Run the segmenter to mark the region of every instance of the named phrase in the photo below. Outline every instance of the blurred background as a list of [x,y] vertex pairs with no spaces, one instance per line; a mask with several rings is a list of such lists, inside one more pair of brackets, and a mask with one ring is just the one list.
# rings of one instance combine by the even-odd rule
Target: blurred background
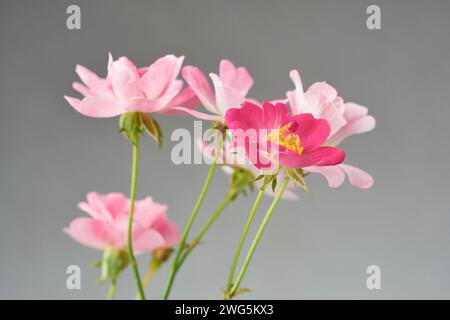
[[[450,87],[450,1],[325,1],[221,1],[215,0],[143,1],[30,1],[21,0],[0,2],[0,298],[60,299],[104,299],[108,286],[100,287],[96,282],[100,271],[89,267],[102,253],[80,246],[61,231],[73,218],[84,215],[76,206],[89,191],[128,193],[131,158],[130,147],[117,131],[117,118],[100,120],[82,117],[65,102],[62,95],[74,95],[70,84],[76,80],[75,65],[81,63],[104,77],[108,51],[116,57],[127,55],[142,67],[167,53],[186,56],[185,64],[199,65],[205,72],[217,72],[220,59],[227,58],[248,68],[256,80],[249,96],[265,99],[281,98],[292,88],[288,73],[293,67],[300,70],[305,86],[317,81],[326,81],[336,87],[345,99],[367,106],[377,121],[377,128],[372,132],[346,140],[342,146],[347,152],[347,162],[368,171],[376,179],[373,189],[360,190],[346,183],[338,189],[330,189],[321,175],[307,177],[311,193],[301,193],[298,202],[282,202],[272,220],[251,263],[243,285],[255,290],[243,298],[306,299],[450,299],[450,229],[449,168],[450,109],[448,95]],[[166,135],[165,147],[161,152],[149,138],[143,140],[138,191],[139,199],[150,194],[158,201],[169,205],[169,216],[184,227],[208,171],[208,165],[174,165],[170,159],[172,130],[179,128],[193,129],[193,118],[156,115]],[[229,207],[179,273],[172,294],[173,298],[220,299],[232,256],[255,195],[240,198]],[[228,177],[218,170],[193,230],[198,229],[222,199],[227,189]],[[66,267],[75,264],[82,269],[82,290],[66,290]],[[118,282],[118,298],[131,298],[136,290],[129,268]],[[366,267],[377,264],[381,269],[381,290],[367,290]],[[66,8],[73,3],[81,7],[81,30],[68,30]],[[381,7],[381,30],[368,30],[366,9],[371,3]],[[165,265],[147,291],[150,298],[159,298],[169,269]],[[265,198],[256,219],[260,221],[271,199]],[[150,257],[139,257],[142,273]]]

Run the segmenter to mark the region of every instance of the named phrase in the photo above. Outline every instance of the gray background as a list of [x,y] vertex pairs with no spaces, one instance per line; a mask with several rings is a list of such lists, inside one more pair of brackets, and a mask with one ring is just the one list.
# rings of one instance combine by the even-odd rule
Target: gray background
[[[282,202],[257,251],[243,284],[255,290],[245,298],[347,299],[450,298],[449,140],[450,40],[450,1],[210,1],[56,1],[2,1],[0,5],[0,298],[105,298],[106,287],[97,287],[98,270],[89,268],[89,263],[99,258],[100,252],[81,247],[60,231],[74,218],[83,214],[75,207],[89,190],[129,192],[130,147],[117,132],[117,119],[92,120],[75,112],[63,99],[63,94],[74,94],[70,85],[76,78],[74,67],[79,62],[104,76],[108,51],[115,56],[127,55],[142,66],[167,53],[186,55],[186,63],[198,65],[207,72],[216,72],[220,58],[227,58],[248,68],[256,80],[250,96],[269,99],[281,97],[292,85],[288,77],[290,68],[300,69],[306,86],[315,81],[325,80],[337,87],[344,98],[368,106],[377,120],[376,131],[349,139],[344,145],[350,163],[365,169],[375,177],[375,186],[365,192],[347,184],[336,190],[329,188],[321,176],[308,178],[311,194],[302,193],[298,202]],[[182,270],[174,286],[173,298],[220,298],[233,252],[253,199],[240,199],[229,208]],[[150,139],[146,139],[142,148],[139,198],[149,194],[159,201],[170,205],[169,215],[183,227],[209,169],[206,165],[175,166],[170,160],[171,141],[166,138],[166,147],[161,153]],[[218,171],[196,225],[200,226],[226,192],[227,176]],[[82,11],[82,31],[66,30],[66,6],[78,3]],[[157,116],[168,138],[173,129],[181,127],[193,129],[192,118]],[[67,266],[72,264],[82,266],[82,290],[68,291],[65,286]],[[369,291],[366,287],[366,267],[373,263],[382,268],[382,290]],[[366,29],[366,7],[373,3],[381,6],[382,31]],[[135,289],[128,269],[119,282],[119,298],[130,298]],[[168,271],[166,265],[148,290],[150,297],[159,297]],[[149,257],[143,257],[140,264],[142,270]],[[270,199],[265,198],[262,207],[267,207]]]

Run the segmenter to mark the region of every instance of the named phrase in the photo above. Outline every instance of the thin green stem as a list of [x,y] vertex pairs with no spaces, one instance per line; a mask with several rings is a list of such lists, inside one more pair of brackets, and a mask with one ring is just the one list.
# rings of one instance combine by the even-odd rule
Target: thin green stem
[[194,239],[190,244],[179,260],[177,267],[177,271],[178,270],[192,251],[201,241],[203,237],[212,225],[217,219],[221,214],[226,207],[233,199],[233,195],[229,194],[225,198],[210,217],[208,220]]
[[238,263],[241,251],[247,235],[251,225],[254,219],[257,209],[264,194],[264,187],[260,189],[260,190],[254,203],[241,236],[239,243],[235,252],[233,261],[231,265],[230,272],[228,277],[227,286],[227,292],[230,290],[233,284],[233,280],[237,264]]
[[112,278],[111,281],[108,292],[108,297],[107,295],[108,300],[113,300],[115,298],[116,290],[116,279]]
[[262,222],[253,241],[245,259],[240,271],[232,288],[230,292],[231,299],[235,295],[238,289],[245,274],[251,259],[257,247],[266,227],[274,212],[287,186],[289,182],[289,178],[285,177],[281,186],[280,187],[279,191],[274,199],[271,204]]
[[145,295],[144,291],[140,277],[137,262],[133,252],[132,234],[132,230],[134,210],[136,197],[136,191],[138,170],[139,158],[139,133],[136,129],[133,145],[133,151],[132,170],[131,175],[130,198],[130,209],[129,213],[128,234],[128,253],[130,261],[131,266],[133,270],[134,276],[139,294],[139,300],[145,300]]
[[222,148],[222,136],[218,137],[218,141],[214,159],[211,165],[207,176],[201,191],[189,219],[187,224],[184,229],[173,261],[171,267],[165,289],[163,294],[162,299],[167,300],[170,294],[176,274],[178,268],[178,264],[181,254],[184,249],[186,245],[186,240],[192,226],[195,220],[199,210],[203,202],[205,196],[208,189],[214,173],[219,155]]
[[[162,263],[163,262],[154,258],[153,258],[149,265],[147,272],[142,280],[142,284],[144,289],[145,289],[153,278],[154,274],[158,271]],[[138,291],[135,296],[135,300],[139,300],[140,294]]]

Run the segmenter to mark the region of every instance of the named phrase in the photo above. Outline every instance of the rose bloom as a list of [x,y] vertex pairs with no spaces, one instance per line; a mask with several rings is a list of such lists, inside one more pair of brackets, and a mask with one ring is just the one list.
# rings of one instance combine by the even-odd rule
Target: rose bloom
[[65,96],[65,98],[72,107],[80,113],[86,116],[103,118],[114,117],[127,112],[138,112],[149,113],[153,112],[170,113],[179,113],[180,111],[171,109],[175,106],[181,106],[185,110],[189,110],[198,105],[198,100],[190,87],[182,90],[183,82],[177,78],[181,68],[184,58],[171,55],[167,55],[159,59],[148,67],[138,68],[128,57],[121,57],[115,61],[109,54],[107,78],[101,78],[93,72],[85,67],[77,64],[76,71],[82,82],[73,82],[73,88],[85,97],[81,99]]
[[[294,115],[305,113],[309,113],[318,118],[327,120],[330,126],[330,135],[326,140],[325,145],[332,146],[336,146],[349,136],[370,131],[374,129],[376,123],[374,118],[368,114],[368,108],[351,102],[344,103],[344,101],[338,94],[336,89],[324,82],[317,82],[313,84],[304,92],[302,82],[299,74],[297,70],[291,70],[290,75],[296,89],[287,92],[287,96],[291,110]],[[326,178],[330,187],[335,188],[340,186],[344,182],[346,174],[349,179],[350,183],[360,188],[365,189],[370,188],[373,184],[373,178],[366,172],[358,168],[343,163],[338,165],[328,166],[313,166],[304,168],[306,172],[320,173]]]
[[[78,206],[81,210],[87,213],[91,217],[80,217],[73,220],[68,227],[64,229],[64,232],[81,244],[94,249],[103,250],[110,248],[115,248],[121,250],[126,248],[127,244],[127,233],[129,214],[130,201],[123,193],[111,193],[104,195],[94,192],[88,193],[86,202],[80,202]],[[150,197],[146,197],[145,199],[135,202],[135,209],[133,217],[133,228],[132,232],[133,244],[133,250],[136,254],[150,252],[156,249],[164,248],[173,246],[179,240],[179,230],[175,223],[168,219],[166,214],[167,206],[156,202]]]
[[244,147],[247,156],[252,164],[263,171],[276,169],[280,163],[284,167],[296,169],[312,166],[331,166],[341,163],[345,157],[345,152],[335,147],[323,145],[330,133],[330,126],[326,119],[317,119],[309,113],[291,116],[288,107],[282,103],[273,104],[265,101],[261,106],[247,101],[239,108],[230,108],[225,117],[227,126],[232,130],[237,147]]
[[198,67],[192,66],[183,66],[182,75],[184,79],[206,110],[210,112],[209,114],[193,110],[189,106],[185,107],[175,107],[174,109],[188,113],[202,120],[214,120],[224,122],[224,118],[226,113],[230,107],[238,106],[246,100],[246,96],[253,84],[253,79],[245,67],[235,67],[233,63],[228,60],[221,60],[219,68],[219,74],[211,73],[209,75],[213,83],[213,87],[209,84],[208,80],[204,74]]

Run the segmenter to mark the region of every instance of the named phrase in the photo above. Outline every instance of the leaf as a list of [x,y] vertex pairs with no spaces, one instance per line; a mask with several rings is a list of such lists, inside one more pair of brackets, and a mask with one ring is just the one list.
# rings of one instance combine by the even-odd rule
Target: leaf
[[276,176],[272,181],[272,190],[275,194],[275,190],[277,185],[277,181]]
[[261,180],[263,177],[264,179],[264,175],[260,175],[254,180],[256,181]]

